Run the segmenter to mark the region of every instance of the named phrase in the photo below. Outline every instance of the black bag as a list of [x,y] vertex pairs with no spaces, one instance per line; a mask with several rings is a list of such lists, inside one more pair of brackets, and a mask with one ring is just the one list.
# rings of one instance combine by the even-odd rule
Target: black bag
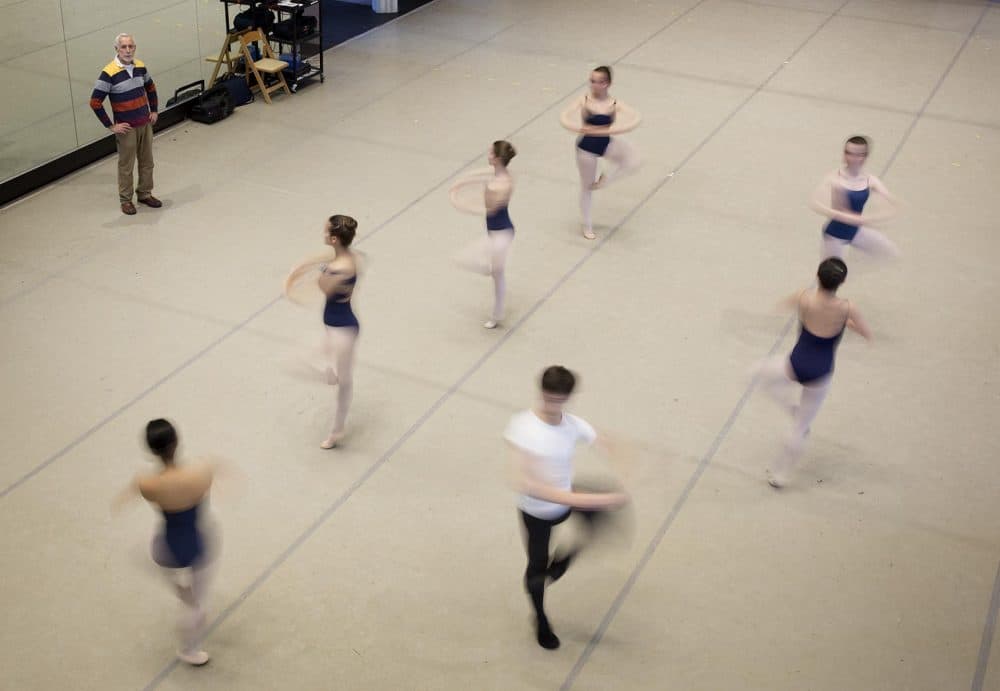
[[186,115],[190,107],[189,102],[199,97],[205,90],[204,80],[199,80],[176,88],[174,96],[167,100],[166,107],[169,108],[178,105],[188,104],[183,108]]
[[308,37],[314,34],[317,29],[317,17],[309,15],[296,14],[293,18],[280,21],[275,24],[272,31],[272,35],[276,38],[286,41],[291,41]]
[[223,85],[217,84],[200,95],[197,102],[192,105],[189,112],[189,117],[194,121],[210,124],[217,122],[229,116],[234,111],[230,100],[229,93]]
[[250,103],[254,101],[254,97],[246,80],[245,76],[240,76],[233,74],[228,74],[215,83],[224,86],[228,93],[230,98],[230,103],[233,108],[241,106]]
[[259,28],[266,32],[270,31],[276,20],[274,13],[266,8],[266,2],[253,2],[250,9],[235,15],[233,22],[233,26],[236,31]]

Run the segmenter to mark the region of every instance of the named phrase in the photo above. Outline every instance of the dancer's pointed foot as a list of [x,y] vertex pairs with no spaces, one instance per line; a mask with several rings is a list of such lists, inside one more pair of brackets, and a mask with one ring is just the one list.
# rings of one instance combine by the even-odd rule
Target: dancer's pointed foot
[[337,446],[338,444],[345,436],[345,432],[335,432],[337,433],[332,433],[319,445],[323,449],[331,449]]
[[327,384],[331,386],[335,386],[339,383],[339,379],[333,367],[328,366],[325,371],[325,375]]
[[174,583],[175,589],[178,599],[190,607],[197,607],[197,602],[194,596],[191,586],[178,583]]
[[493,329],[497,328],[499,324],[499,320],[490,319],[483,324],[484,329]]
[[196,667],[205,665],[209,662],[210,658],[209,654],[202,650],[185,651],[181,650],[177,654],[178,659],[188,664]]
[[602,173],[598,178],[591,186],[591,190],[596,190],[600,189],[604,186],[605,182],[605,175]]
[[589,240],[594,240],[596,237],[596,235],[591,228],[583,227],[582,233],[585,238]]

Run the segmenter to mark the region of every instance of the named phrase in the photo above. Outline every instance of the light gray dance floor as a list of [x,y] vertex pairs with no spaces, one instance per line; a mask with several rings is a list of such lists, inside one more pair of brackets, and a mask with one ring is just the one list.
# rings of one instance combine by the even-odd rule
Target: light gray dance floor
[[[328,53],[328,80],[268,105],[258,101],[213,127],[184,122],[156,138],[156,191],[166,206],[125,218],[118,209],[112,157],[0,212],[0,319],[3,331],[0,496],[0,687],[7,689],[759,689],[789,691],[1000,689],[1000,658],[989,655],[998,603],[998,249],[1000,130],[1000,7],[985,2],[653,0],[442,0]],[[545,652],[533,640],[514,497],[506,484],[501,433],[511,413],[531,404],[541,368],[564,363],[583,377],[573,411],[635,443],[633,541],[583,557],[547,595],[561,650]],[[838,164],[842,139],[858,131],[875,138],[870,166],[908,204],[887,231],[904,255],[888,267],[855,261],[843,292],[867,314],[875,342],[845,337],[833,389],[812,431],[795,484],[777,493],[763,479],[789,422],[751,387],[749,367],[772,350],[788,351],[795,329],[772,305],[809,281],[818,259],[820,221],[805,204],[817,180]],[[147,556],[157,517],[140,501],[119,517],[109,513],[112,496],[148,463],[139,436],[147,419],[174,418],[189,454],[217,452],[236,461],[238,478],[220,479],[213,505],[224,542],[212,599],[207,668],[174,664],[176,604]],[[294,376],[296,359],[322,333],[318,313],[279,300],[280,281],[294,261],[318,248],[326,215],[355,214],[369,266],[356,300],[362,327],[349,441],[335,451],[320,451],[335,399],[327,385]],[[645,159],[640,173],[595,195],[596,243],[579,236],[573,138],[557,125],[557,112],[601,62],[617,68],[613,94],[642,111],[645,121],[629,138]],[[452,268],[452,254],[484,233],[481,220],[454,212],[445,190],[460,171],[483,165],[488,143],[502,137],[518,148],[508,320],[497,332],[482,329],[492,297],[489,280]],[[601,469],[599,457],[585,451],[580,467]]]

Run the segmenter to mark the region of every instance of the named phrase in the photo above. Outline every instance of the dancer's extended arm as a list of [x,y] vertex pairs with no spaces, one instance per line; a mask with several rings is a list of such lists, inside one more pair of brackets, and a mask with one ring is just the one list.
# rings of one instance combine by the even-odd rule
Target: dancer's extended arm
[[583,510],[603,510],[617,508],[628,502],[628,495],[622,492],[594,493],[577,492],[556,488],[544,481],[537,473],[535,469],[540,460],[522,449],[508,442],[511,453],[511,466],[513,470],[513,483],[517,492],[542,500]]
[[474,171],[464,175],[453,183],[449,191],[449,198],[454,207],[460,211],[481,216],[484,212],[484,205],[465,198],[459,191],[471,186],[485,187],[486,183],[493,177],[494,172],[492,168]]
[[642,117],[640,113],[630,106],[618,100],[615,107],[615,120],[612,125],[605,127],[587,128],[595,131],[587,134],[594,134],[606,136],[612,136],[622,134],[636,129],[642,121]]
[[586,126],[582,124],[582,110],[585,100],[585,96],[581,95],[562,111],[559,118],[560,124],[569,131],[581,134],[585,134]]
[[873,338],[872,331],[860,312],[853,304],[849,304],[847,327],[860,335],[870,342]]

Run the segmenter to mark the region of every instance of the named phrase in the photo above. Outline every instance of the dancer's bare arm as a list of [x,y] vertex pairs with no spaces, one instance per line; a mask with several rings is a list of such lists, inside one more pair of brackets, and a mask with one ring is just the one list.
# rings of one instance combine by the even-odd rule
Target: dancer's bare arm
[[806,291],[803,290],[795,292],[779,301],[776,306],[776,310],[783,313],[794,310],[800,310],[802,299]]
[[586,134],[587,127],[582,124],[582,110],[586,97],[582,95],[577,98],[561,112],[559,119],[560,124],[569,131],[581,134]]
[[809,203],[811,209],[817,213],[832,220],[836,220],[849,225],[860,226],[866,223],[871,224],[871,219],[863,219],[861,215],[852,211],[835,208],[834,200],[835,196],[843,197],[844,193],[836,178],[836,172],[827,175],[814,192]]
[[122,509],[127,503],[136,498],[141,497],[151,502],[158,503],[160,499],[161,482],[159,477],[155,475],[141,475],[135,477],[129,485],[116,495],[112,503],[112,511],[116,513]]
[[624,485],[628,485],[634,474],[636,453],[633,445],[623,437],[612,435],[602,431],[598,435],[594,442],[594,446],[606,457],[614,469],[619,481]]
[[333,249],[328,249],[296,264],[289,272],[283,284],[283,292],[287,295],[290,288],[302,275],[315,268],[319,265],[331,261],[335,256]]
[[607,127],[592,128],[601,131],[596,133],[606,136],[611,136],[625,133],[637,128],[642,121],[642,117],[640,113],[630,106],[621,101],[617,101],[615,109],[615,120],[613,124]]
[[225,499],[240,496],[247,486],[247,477],[233,460],[215,454],[199,457],[198,462],[207,476],[208,485],[205,490],[207,492],[210,486],[213,498],[221,497]]
[[599,126],[584,124],[580,126],[566,128],[584,135],[591,136],[612,136],[622,134],[636,129],[642,120],[641,113],[618,100],[615,107],[615,120],[611,125]]
[[476,186],[483,188],[493,176],[495,171],[491,168],[471,172],[463,176],[454,182],[449,190],[449,198],[454,207],[460,211],[472,214],[479,215],[484,214],[484,206],[461,194],[461,190],[471,186]]
[[[876,218],[876,222],[886,221],[897,215],[902,205],[899,199],[890,193],[885,184],[877,177],[873,175],[871,175],[869,181],[871,190],[880,195],[889,204],[890,208],[887,212]],[[872,224],[871,219],[866,219],[866,223]]]
[[353,264],[348,262],[343,263],[339,263],[322,266],[318,280],[318,284],[323,293],[329,297],[335,293],[355,274],[353,270]]
[[113,515],[119,514],[127,505],[131,503],[140,496],[138,478],[136,478],[120,491],[116,494],[111,503],[111,511]]
[[847,327],[860,335],[869,341],[872,341],[873,335],[869,326],[858,309],[851,303],[848,312]]

